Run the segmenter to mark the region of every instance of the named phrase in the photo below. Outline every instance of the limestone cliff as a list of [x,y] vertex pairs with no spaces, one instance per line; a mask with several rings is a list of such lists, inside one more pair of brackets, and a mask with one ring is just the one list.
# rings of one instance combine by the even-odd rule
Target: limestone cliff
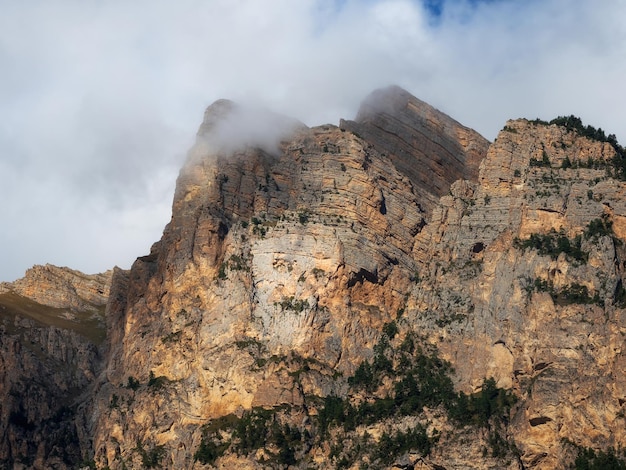
[[[407,359],[400,346],[416,334],[423,349],[433,345],[454,368],[456,389],[469,393],[480,391],[486,378],[494,377],[496,386],[511,391],[520,401],[496,426],[460,429],[435,406],[429,419],[420,414],[412,426],[426,425],[434,446],[422,464],[450,468],[480,467],[555,468],[574,458],[576,446],[606,449],[623,445],[620,412],[624,392],[619,377],[623,325],[618,297],[622,287],[619,237],[623,235],[623,183],[607,175],[615,149],[560,127],[512,120],[491,147],[482,137],[397,88],[376,92],[366,100],[356,120],[308,129],[294,125],[270,151],[251,146],[235,149],[216,144],[215,127],[237,107],[220,101],[208,109],[196,143],[178,180],[171,221],[149,255],[138,260],[121,284],[120,303],[109,303],[110,357],[98,401],[101,414],[113,396],[124,396],[125,403],[104,419],[96,412],[95,461],[110,466],[145,464],[150,455],[169,468],[199,467],[197,449],[223,449],[215,465],[257,467],[259,459],[280,462],[277,449],[253,456],[241,450],[241,435],[224,424],[210,440],[206,434],[218,418],[232,416],[239,421],[255,418],[245,410],[285,406],[291,411],[275,419],[287,426],[325,414],[322,397],[348,397],[350,406],[398,394],[399,379],[388,374],[364,396],[352,386],[364,358],[376,362],[382,348],[393,369],[422,356]],[[294,447],[303,468],[338,466],[341,461],[370,466],[382,465],[372,457],[332,453],[319,439],[319,428],[299,425],[298,431],[314,433]],[[380,446],[385,433],[412,429],[396,419],[336,438],[353,443],[371,434]],[[386,346],[380,331],[397,324],[400,339]],[[613,229],[591,235],[594,224]],[[549,254],[536,240],[556,246]],[[491,459],[483,454],[501,440]],[[232,453],[233,438],[240,448]]]
[[[193,464],[193,448],[200,442],[200,427],[208,419],[256,406],[302,405],[307,397],[341,393],[342,385],[333,379],[338,374],[349,375],[378,339],[380,327],[402,306],[410,275],[417,268],[411,252],[414,237],[426,222],[411,180],[401,173],[388,157],[356,135],[331,125],[308,129],[299,126],[273,153],[249,147],[227,154],[215,152],[209,125],[203,124],[197,143],[178,179],[171,222],[149,256],[138,259],[129,274],[123,306],[109,305],[111,353],[107,370],[108,382],[102,387],[101,410],[113,394],[134,400],[132,406],[104,421],[95,433],[96,460],[112,465],[139,457],[131,451],[139,441],[172,449],[168,465],[182,468]],[[162,413],[154,413],[154,390],[147,386],[128,392],[128,378],[147,385],[152,378],[162,378],[163,390],[157,394]],[[297,382],[292,375],[304,361],[315,361],[316,372]],[[228,108],[222,101],[207,110],[205,123]]]
[[[171,219],[159,241],[127,271],[115,270],[109,290],[101,281],[60,282],[52,268],[35,271],[1,295],[29,297],[73,315],[107,296],[104,362],[93,362],[87,379],[72,378],[85,386],[73,421],[80,445],[73,451],[89,457],[97,468],[468,468],[563,469],[596,450],[604,461],[621,462],[613,449],[625,448],[626,384],[624,378],[626,215],[623,150],[612,140],[568,126],[528,120],[509,121],[493,143],[400,89],[392,86],[368,96],[354,121],[309,128],[294,120],[221,100],[209,107],[176,186]],[[31,426],[30,400],[14,424]],[[28,361],[21,354],[10,359],[12,345],[2,354],[3,360]],[[37,285],[51,286],[42,297]],[[4,461],[15,462],[15,452]]]
[[489,142],[475,131],[464,126],[443,113],[398,87],[393,87],[377,90],[365,99],[354,121],[341,121],[341,127],[359,135],[389,157],[402,173],[410,179],[416,189],[421,204],[428,212],[436,204],[439,198],[447,193],[451,184],[460,179],[476,180],[479,165],[488,150]]
[[111,281],[111,272],[95,275],[86,275],[74,270],[47,265],[32,267],[23,278],[12,283],[3,283],[0,287],[0,464],[3,468],[74,468],[89,458],[90,438],[86,433],[85,416],[91,413],[85,410],[90,388],[101,369],[102,347],[105,334],[103,316]]
[[587,448],[624,447],[624,359],[625,309],[623,293],[626,207],[624,182],[612,177],[615,151],[608,143],[590,140],[562,127],[520,120],[508,122],[484,158],[477,183],[460,181],[452,185],[450,195],[443,197],[427,228],[415,238],[415,258],[424,260],[423,279],[410,295],[411,320],[430,332],[431,339],[445,358],[454,363],[459,386],[472,391],[486,375],[494,377],[501,386],[514,389],[521,401],[511,424],[511,432],[526,468],[562,468],[571,442]]

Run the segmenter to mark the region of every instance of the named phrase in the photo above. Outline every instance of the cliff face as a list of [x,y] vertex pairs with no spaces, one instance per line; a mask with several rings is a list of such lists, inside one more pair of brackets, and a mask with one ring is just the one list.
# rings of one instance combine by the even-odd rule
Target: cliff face
[[[0,297],[21,295],[73,313],[107,297],[105,359],[62,379],[82,384],[83,398],[74,400],[80,419],[74,419],[79,453],[91,456],[97,468],[520,468],[552,469],[568,467],[584,447],[610,452],[625,446],[626,383],[624,379],[626,184],[615,177],[615,147],[559,126],[521,120],[509,121],[493,143],[396,87],[368,96],[355,120],[311,128],[282,116],[244,109],[223,99],[209,107],[176,186],[171,221],[149,255],[138,258],[130,271],[114,271],[110,288],[100,279],[69,281],[49,267],[32,270],[38,282],[19,281]],[[30,333],[20,330],[1,355],[5,361],[28,362],[27,356],[11,353]],[[84,338],[77,326],[60,325],[57,333]],[[27,428],[32,417],[3,414]],[[48,355],[62,346],[49,339]],[[70,344],[72,359],[81,346]],[[43,295],[37,285],[51,285]]]
[[0,460],[2,468],[75,468],[89,456],[90,441],[85,420],[91,412],[87,411],[86,400],[96,377],[102,366],[102,348],[104,337],[104,309],[109,293],[111,274],[87,275],[68,269],[48,265],[32,267],[23,278],[13,283],[3,283],[0,287],[0,377]]
[[[300,127],[272,153],[249,148],[227,155],[210,153],[212,136],[201,132],[211,126],[202,125],[199,140],[179,178],[173,206],[173,218],[149,256],[139,259],[130,271],[124,306],[119,310],[110,305],[112,353],[108,368],[107,393],[134,397],[133,406],[103,422],[95,436],[96,457],[112,464],[137,457],[130,451],[138,440],[173,448],[171,466],[191,466],[191,449],[200,441],[200,427],[210,417],[220,416],[253,406],[302,405],[307,397],[340,393],[342,385],[333,380],[337,374],[350,374],[378,339],[380,329],[402,306],[410,275],[416,268],[411,251],[414,236],[423,228],[425,215],[410,180],[396,169],[392,161],[358,136],[331,125],[310,129]],[[149,401],[155,390],[147,386],[131,392],[124,388],[130,377],[146,385],[152,375],[167,380],[167,395],[179,397],[174,401]],[[293,373],[308,360],[315,360],[316,372],[298,383]],[[215,112],[224,113],[224,102],[219,102]],[[214,110],[210,108],[204,121],[213,119]],[[111,399],[103,394],[100,407]]]
[[453,119],[398,87],[392,87],[376,90],[365,99],[354,121],[341,121],[341,127],[359,135],[387,156],[403,175],[407,176],[415,187],[421,204],[428,212],[437,204],[439,197],[447,194],[451,184],[460,179],[475,180],[478,174],[478,168],[487,151],[489,142],[475,131],[464,126]]
[[624,348],[625,316],[623,295],[625,216],[624,183],[609,176],[615,151],[609,144],[590,140],[558,126],[544,126],[522,120],[509,122],[498,136],[481,165],[478,183],[456,182],[435,211],[428,227],[416,237],[415,256],[425,262],[424,278],[410,296],[411,320],[428,330],[440,353],[454,364],[459,386],[471,392],[485,376],[493,376],[502,387],[514,389],[520,401],[510,429],[526,468],[562,468],[570,442],[586,447],[622,447],[624,442]]
[[[614,150],[610,145],[592,141],[559,127],[512,120],[491,147],[482,137],[397,88],[376,92],[366,100],[355,121],[309,129],[295,125],[268,152],[250,147],[237,150],[215,142],[214,128],[237,107],[222,101],[208,109],[198,139],[178,180],[171,221],[150,255],[139,259],[121,284],[120,303],[109,303],[111,352],[106,381],[100,391],[94,443],[97,461],[114,467],[163,452],[163,465],[179,468],[201,465],[191,454],[209,443],[222,451],[242,436],[223,427],[209,442],[205,431],[220,417],[250,418],[245,409],[288,407],[291,411],[281,418],[283,423],[313,420],[326,412],[318,397],[346,397],[354,403],[397,395],[398,379],[388,375],[364,396],[351,385],[363,359],[380,357],[381,330],[396,324],[403,340],[418,335],[423,349],[435,346],[440,356],[452,364],[456,389],[469,394],[479,391],[488,377],[520,401],[499,427],[462,429],[439,411],[427,418],[430,439],[439,436],[424,465],[460,468],[482,461],[482,467],[557,468],[575,455],[575,445],[596,448],[619,447],[623,441],[621,410],[625,390],[616,375],[622,364],[621,249],[618,241],[624,234],[623,184],[606,175]],[[335,466],[340,460],[315,436],[303,447],[295,447],[304,465]],[[229,449],[216,463],[255,466],[254,461],[277,457],[270,449],[264,458]],[[402,421],[382,426],[371,423],[366,431],[381,439],[385,429],[406,430]],[[394,368],[411,359],[398,356],[399,340],[384,351]],[[124,396],[124,404],[102,416],[112,396]],[[483,455],[499,438],[507,444],[490,459]],[[365,437],[352,431],[340,439],[353,443]],[[360,461],[375,465],[371,455]],[[591,234],[590,226],[606,228]]]

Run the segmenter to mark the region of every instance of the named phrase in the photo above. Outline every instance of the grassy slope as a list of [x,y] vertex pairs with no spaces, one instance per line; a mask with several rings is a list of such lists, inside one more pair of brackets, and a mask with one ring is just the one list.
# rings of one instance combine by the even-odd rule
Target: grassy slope
[[13,292],[0,293],[0,320],[5,326],[8,333],[16,333],[19,329],[14,320],[16,316],[28,318],[43,326],[54,326],[64,329],[72,330],[85,337],[96,344],[101,344],[105,337],[104,316],[104,306],[98,307],[96,311],[84,312],[72,312],[73,318],[66,318],[67,309],[56,308],[43,305],[21,296]]

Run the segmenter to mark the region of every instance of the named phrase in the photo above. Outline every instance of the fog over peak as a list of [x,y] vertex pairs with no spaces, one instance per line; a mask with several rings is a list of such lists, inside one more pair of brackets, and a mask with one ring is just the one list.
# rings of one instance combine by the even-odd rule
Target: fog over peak
[[196,145],[201,145],[207,151],[218,154],[227,155],[251,147],[260,148],[265,151],[272,154],[279,151],[279,142],[286,138],[300,128],[306,127],[303,123],[293,118],[273,112],[265,107],[255,104],[240,104],[221,98],[209,106],[205,112],[203,121],[198,131]]
[[[135,257],[147,253],[168,221],[176,177],[207,106],[221,98],[292,117],[310,126],[354,118],[362,99],[374,89],[395,84],[492,140],[509,117],[551,118],[572,113],[626,142],[626,91],[622,84],[626,71],[626,1],[550,0],[521,2],[510,0],[307,0],[177,1],[154,0],[91,2],[33,0],[26,2],[5,2],[0,17],[0,176],[1,219],[0,244],[0,280],[14,280],[35,263],[61,264],[89,272],[104,271],[114,265],[129,267]],[[240,142],[272,147],[280,136],[256,111],[246,113],[222,124],[220,146]]]

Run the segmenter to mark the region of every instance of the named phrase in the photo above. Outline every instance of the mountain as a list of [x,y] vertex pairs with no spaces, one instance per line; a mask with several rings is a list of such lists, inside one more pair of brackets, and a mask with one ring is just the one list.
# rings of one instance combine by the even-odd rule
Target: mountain
[[[90,277],[51,267],[33,269],[47,273],[5,285],[3,295],[55,309],[34,318],[26,306],[4,319],[3,344],[2,359],[7,365],[34,362],[15,350],[26,347],[31,330],[72,336],[94,352],[89,371],[54,422],[69,436],[65,447],[49,438],[52,424],[42,424],[40,403],[58,403],[56,388],[41,388],[38,400],[23,401],[5,385],[1,396],[12,396],[12,408],[1,408],[5,434],[15,436],[2,448],[6,465],[69,468],[85,465],[100,468],[534,468],[623,468],[626,390],[624,379],[626,198],[623,170],[624,151],[613,138],[573,120],[509,121],[493,143],[397,87],[377,90],[364,100],[355,120],[310,128],[290,118],[220,100],[209,107],[176,186],[171,219],[159,241],[127,271],[117,269],[99,277]],[[104,323],[85,328],[43,319],[88,311],[107,297]],[[11,381],[25,384],[54,367],[47,365],[58,348],[54,345],[35,356],[42,366],[13,368]],[[39,322],[15,331],[7,327],[29,316]],[[54,379],[70,390],[76,373]],[[67,342],[65,348],[73,352],[83,346]],[[41,297],[36,283],[49,287]],[[83,278],[78,287],[67,279]]]
[[87,275],[71,269],[47,265],[33,267],[17,282],[0,284],[0,463],[3,468],[71,468],[83,459],[83,450],[90,447],[90,438],[86,435],[85,416],[86,402],[92,394],[94,382],[103,365],[105,338],[104,314],[111,283],[112,271],[96,275]]

